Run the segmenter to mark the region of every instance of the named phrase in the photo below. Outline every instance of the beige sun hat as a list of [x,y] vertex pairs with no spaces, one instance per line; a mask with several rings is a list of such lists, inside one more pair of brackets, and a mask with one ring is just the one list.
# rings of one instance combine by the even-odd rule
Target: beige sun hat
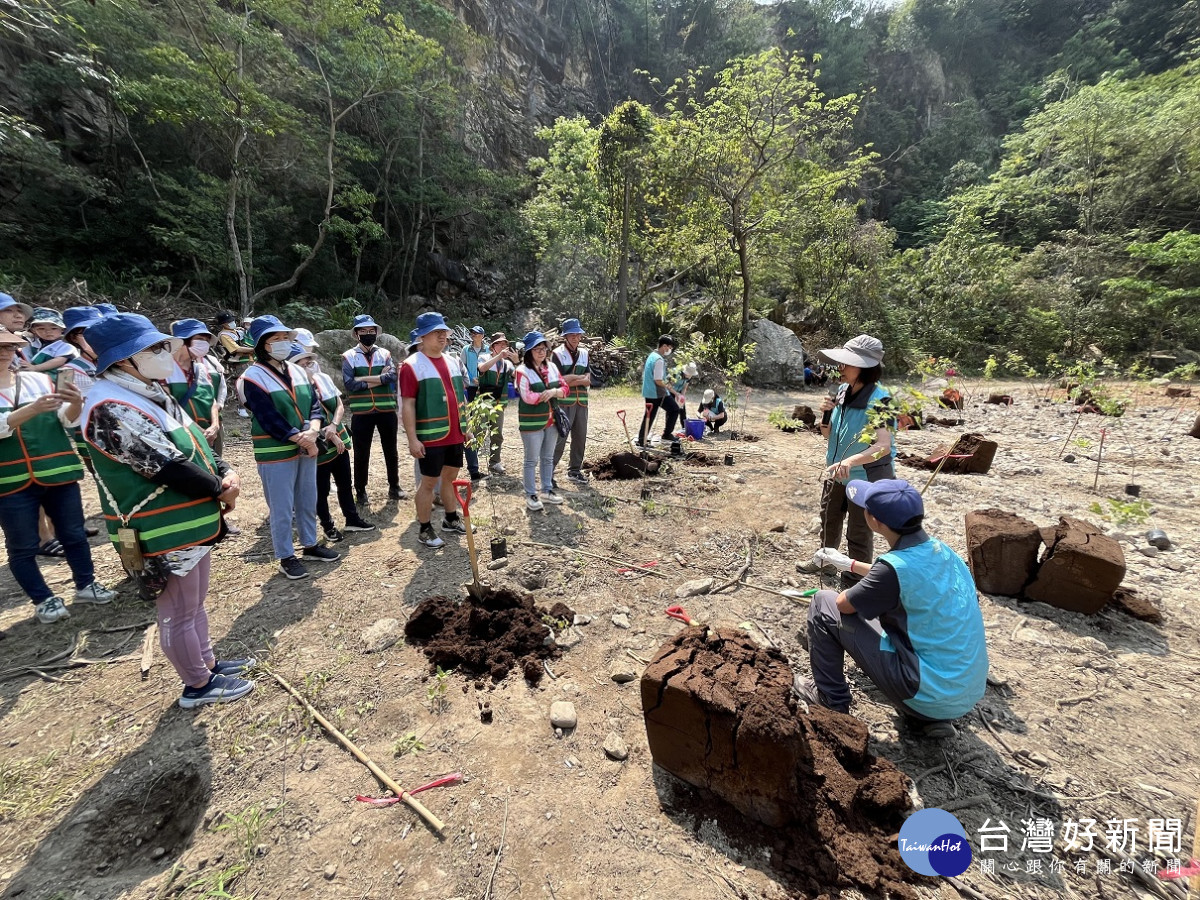
[[825,349],[818,351],[818,356],[823,360],[830,363],[850,365],[860,368],[869,368],[881,364],[884,356],[884,348],[882,342],[871,336],[863,334],[848,341],[840,348]]

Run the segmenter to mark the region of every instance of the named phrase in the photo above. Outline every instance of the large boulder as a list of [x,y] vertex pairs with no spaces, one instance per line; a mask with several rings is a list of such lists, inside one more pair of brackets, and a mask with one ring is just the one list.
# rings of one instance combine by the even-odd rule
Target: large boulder
[[1048,548],[1034,579],[1024,590],[1025,599],[1042,602],[1059,608],[1091,615],[1097,613],[1112,599],[1127,571],[1123,551],[1118,541],[1102,532],[1090,523],[1070,517],[1062,516],[1052,535],[1046,542]]
[[992,508],[967,513],[965,523],[969,565],[979,590],[986,593],[1018,597],[1032,578],[1038,564],[1038,553],[1042,544],[1042,536],[1036,524],[1015,514]]
[[801,341],[794,332],[767,319],[759,319],[752,324],[746,335],[746,342],[756,344],[745,379],[746,383],[761,387],[803,387],[804,351]]

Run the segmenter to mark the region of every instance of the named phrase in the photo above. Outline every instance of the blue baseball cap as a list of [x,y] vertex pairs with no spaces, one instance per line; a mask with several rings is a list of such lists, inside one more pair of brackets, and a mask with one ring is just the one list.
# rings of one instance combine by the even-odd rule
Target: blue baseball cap
[[97,357],[96,367],[98,372],[103,372],[114,364],[148,348],[165,341],[170,343],[172,351],[176,351],[183,342],[177,338],[161,333],[149,319],[141,315],[132,313],[119,313],[103,317],[87,328],[87,339]]
[[65,326],[62,315],[56,310],[46,307],[38,307],[33,310],[33,314],[26,323],[27,327],[37,324],[50,324],[61,328],[65,328]]
[[536,331],[529,331],[523,338],[521,342],[525,351],[531,350],[540,343],[548,342],[543,333]]
[[924,515],[923,499],[918,491],[904,479],[886,479],[878,481],[852,480],[846,484],[846,493],[851,502],[861,507],[892,530],[898,531],[913,518]]
[[481,326],[477,325],[470,328],[470,333],[478,335],[486,335],[486,330]]
[[79,329],[85,329],[106,316],[103,312],[94,306],[68,307],[63,313],[64,328],[67,334]]
[[564,321],[560,330],[560,334],[564,337],[568,335],[577,334],[582,335],[586,333],[582,327],[579,319],[573,318]]
[[434,312],[427,312],[419,315],[416,320],[416,325],[415,332],[418,339],[434,331],[443,330],[448,332],[453,330],[446,323],[444,318],[440,313]]
[[171,332],[174,337],[186,340],[201,334],[207,334],[211,337],[213,335],[206,324],[198,319],[190,318],[179,320],[171,324]]
[[30,305],[16,301],[11,295],[4,293],[0,293],[0,310],[6,309],[15,306],[19,308],[24,314],[27,320],[33,316],[33,309]]
[[359,314],[353,319],[352,331],[357,331],[358,329],[371,327],[379,329],[379,327],[370,314]]
[[287,333],[294,340],[296,332],[281,323],[275,315],[264,315],[253,319],[250,325],[250,333],[253,345],[257,347],[266,336],[279,333]]

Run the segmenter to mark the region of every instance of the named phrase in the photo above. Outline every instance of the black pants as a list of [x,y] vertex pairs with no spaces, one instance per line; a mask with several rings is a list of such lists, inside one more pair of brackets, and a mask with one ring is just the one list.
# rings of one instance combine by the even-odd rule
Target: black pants
[[673,439],[676,429],[684,420],[684,411],[671,394],[661,399],[661,407],[666,416],[662,436],[663,440],[668,441]]
[[389,488],[399,488],[397,439],[398,431],[398,418],[396,412],[353,413],[350,425],[354,458],[354,487],[358,493],[365,493],[369,477],[369,467],[372,443],[376,427],[379,431]]
[[344,517],[347,521],[357,520],[358,515],[354,500],[351,481],[350,453],[343,453],[326,463],[317,466],[317,516],[322,528],[328,529],[334,525],[329,505],[330,484],[331,478],[336,483],[338,504]]
[[659,398],[652,400],[644,399],[646,409],[638,435],[637,441],[638,445],[643,446],[647,444],[654,419],[659,408],[663,403],[664,398]]

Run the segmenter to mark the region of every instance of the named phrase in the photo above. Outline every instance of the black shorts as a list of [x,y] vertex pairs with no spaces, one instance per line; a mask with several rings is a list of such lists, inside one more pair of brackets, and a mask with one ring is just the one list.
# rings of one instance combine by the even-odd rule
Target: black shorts
[[423,476],[437,478],[441,476],[443,468],[447,467],[457,469],[462,467],[464,460],[464,444],[457,444],[425,448],[425,455],[418,460],[420,472]]

